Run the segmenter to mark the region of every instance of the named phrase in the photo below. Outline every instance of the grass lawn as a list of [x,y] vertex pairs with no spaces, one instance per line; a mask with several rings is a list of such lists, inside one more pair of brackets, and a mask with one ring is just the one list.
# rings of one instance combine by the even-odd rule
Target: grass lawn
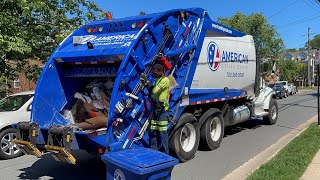
[[298,90],[316,90],[317,88],[317,86],[313,86],[315,87],[305,87],[301,88],[303,87],[298,87]]
[[306,130],[292,141],[284,148],[274,157],[269,161],[263,165],[246,179],[249,180],[277,180],[275,179],[282,180],[293,180],[298,179],[302,176],[305,171],[307,167],[311,162],[313,158],[320,148],[320,127],[318,127],[317,123],[312,123]]

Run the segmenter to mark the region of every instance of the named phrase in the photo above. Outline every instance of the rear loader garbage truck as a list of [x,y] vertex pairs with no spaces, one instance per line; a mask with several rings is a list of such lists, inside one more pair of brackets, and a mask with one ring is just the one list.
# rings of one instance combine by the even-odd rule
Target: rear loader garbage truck
[[56,49],[46,63],[36,88],[31,116],[31,122],[18,123],[15,127],[19,130],[19,138],[14,141],[28,154],[32,154],[40,157],[45,153],[50,153],[56,160],[74,164],[76,160],[70,150],[82,149],[91,153],[102,154],[138,147],[150,148],[150,139],[149,135],[153,105],[151,94],[146,86],[145,77],[154,84],[155,79],[152,74],[152,68],[154,64],[161,62],[170,81],[169,102],[168,112],[170,117],[168,127],[170,154],[176,157],[182,162],[192,159],[199,147],[211,150],[219,147],[224,135],[224,127],[250,120],[253,117],[262,117],[267,124],[273,124],[277,121],[278,113],[278,107],[273,90],[267,87],[255,93],[256,77],[256,55],[253,37],[213,21],[205,10],[198,8],[171,10],[166,12],[116,19],[95,21],[80,27],[67,37]]

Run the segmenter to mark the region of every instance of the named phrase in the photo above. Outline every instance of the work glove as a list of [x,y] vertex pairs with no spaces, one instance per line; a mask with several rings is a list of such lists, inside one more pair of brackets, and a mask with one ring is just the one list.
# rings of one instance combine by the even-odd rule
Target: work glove
[[146,76],[143,72],[140,76],[140,79],[143,84],[146,84],[148,80],[147,75]]

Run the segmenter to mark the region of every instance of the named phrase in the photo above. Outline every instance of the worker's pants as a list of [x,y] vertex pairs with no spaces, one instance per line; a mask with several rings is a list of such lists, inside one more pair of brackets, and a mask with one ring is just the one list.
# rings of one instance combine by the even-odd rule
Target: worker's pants
[[[163,148],[165,153],[168,154],[169,154],[169,145],[168,138],[167,127],[164,128],[162,125],[162,127],[158,126],[152,129],[153,123],[151,123],[151,134],[150,136],[151,140],[150,145],[151,143],[151,148],[155,150],[160,150]],[[155,111],[153,117],[153,121],[155,121],[159,122],[163,124],[167,124],[168,122],[168,112],[164,111]]]

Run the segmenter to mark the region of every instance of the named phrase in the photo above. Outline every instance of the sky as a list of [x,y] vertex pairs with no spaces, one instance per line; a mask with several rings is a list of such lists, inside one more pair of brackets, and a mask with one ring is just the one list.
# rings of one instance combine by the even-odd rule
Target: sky
[[308,27],[310,27],[310,38],[312,39],[314,35],[320,34],[320,4],[317,3],[317,0],[240,0],[219,0],[221,1],[213,0],[92,0],[95,2],[105,11],[109,11],[113,13],[113,18],[120,18],[130,16],[138,15],[141,10],[147,13],[162,12],[168,10],[179,8],[199,7],[208,11],[212,20],[216,21],[218,17],[232,17],[237,11],[247,15],[254,13],[262,13],[268,20],[269,24],[274,25],[281,38],[282,38],[287,49],[292,48],[300,48],[304,46],[308,38]]

